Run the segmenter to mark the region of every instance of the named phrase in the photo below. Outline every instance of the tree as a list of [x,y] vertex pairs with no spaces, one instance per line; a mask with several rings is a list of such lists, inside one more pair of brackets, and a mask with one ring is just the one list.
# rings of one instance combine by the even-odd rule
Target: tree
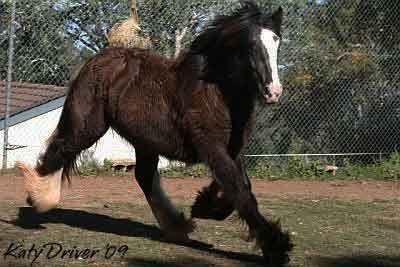
[[[79,1],[75,0],[67,1],[49,0],[38,3],[27,0],[19,0],[16,6],[16,20],[17,28],[15,42],[14,69],[13,74],[15,80],[38,83],[65,85],[81,63],[87,58],[106,46],[107,42],[105,32],[119,19],[129,12],[129,8],[116,0],[92,1]],[[0,43],[0,56],[7,53],[8,42],[4,41]],[[3,78],[7,64],[2,64],[1,73]],[[2,61],[7,57],[1,56]],[[1,20],[8,18],[1,16]],[[6,2],[1,5],[10,5]]]
[[[70,50],[71,46],[60,33],[60,28],[49,29],[48,25],[55,25],[59,18],[54,10],[49,5],[38,5],[25,0],[21,0],[16,3],[16,28],[14,44],[15,44],[15,49],[13,69],[13,76],[14,80],[18,80],[36,82],[48,81],[49,83],[62,84],[65,78],[64,74],[68,69],[67,63],[65,65],[64,51]],[[1,53],[7,52],[8,42],[3,42],[1,46]],[[7,64],[4,64],[3,70],[6,69]],[[9,29],[7,29],[7,35],[9,35]],[[8,26],[10,23],[8,16]],[[8,11],[10,7],[8,4]]]
[[111,0],[95,1],[97,0],[71,0],[69,1],[65,1],[57,7],[60,17],[64,19],[65,34],[76,42],[80,46],[82,46],[94,53],[95,53],[107,46],[107,33],[116,22],[129,17],[130,6],[129,5],[129,1]]
[[198,26],[202,21],[211,18],[217,11],[222,12],[232,5],[233,0],[214,1],[216,0],[180,0],[172,1],[167,3],[162,1],[154,0],[138,1],[138,9],[142,24],[142,29],[148,32],[152,36],[156,44],[155,49],[161,53],[170,57],[177,56],[180,52],[193,38]]
[[[111,0],[72,0],[68,1],[50,0],[35,2],[27,0],[17,1],[17,20],[18,28],[16,33],[14,79],[22,81],[51,84],[65,85],[76,70],[87,59],[108,45],[106,35],[115,23],[129,17],[129,1]],[[157,1],[139,1],[138,4],[140,16],[143,22],[142,29],[152,37],[156,43],[155,49],[164,54],[171,56],[178,53],[192,37],[190,20],[196,12],[207,14],[210,5],[215,6],[214,2],[197,0],[187,1],[175,1],[168,3]],[[1,15],[1,20],[7,22],[1,25],[0,45],[1,65],[0,75],[3,80],[6,72],[6,58],[8,43],[3,37],[8,34],[3,34],[9,23],[9,18]],[[5,7],[9,6],[9,2],[1,2]],[[9,8],[1,8],[8,12]]]
[[[388,112],[390,118],[396,118],[396,111],[400,106],[396,94],[399,75],[399,35],[396,30],[399,22],[394,19],[400,15],[400,11],[393,1],[346,1],[342,0],[304,1],[282,2],[286,10],[284,36],[280,58],[282,70],[281,75],[285,90],[283,99],[279,106],[272,109],[261,109],[258,117],[250,153],[257,147],[257,152],[268,153],[324,153],[347,152],[368,152],[382,149],[388,152],[395,150],[393,133],[396,126],[392,119],[388,120]],[[372,142],[365,141],[375,139],[376,148],[371,147]],[[381,127],[375,128],[378,121]],[[378,105],[388,108],[378,108]],[[275,5],[280,3],[276,0]]]
[[8,56],[8,49],[9,41],[8,43],[9,38],[9,34],[10,18],[11,5],[7,2],[0,2],[0,80],[5,80],[7,76]]

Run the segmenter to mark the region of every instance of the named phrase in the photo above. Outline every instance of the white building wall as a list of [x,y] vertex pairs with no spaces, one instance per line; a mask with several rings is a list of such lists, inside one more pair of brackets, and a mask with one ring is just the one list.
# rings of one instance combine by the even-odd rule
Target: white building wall
[[[58,121],[61,114],[62,108],[60,108],[36,117],[24,122],[20,123],[9,128],[9,144],[26,146],[28,147],[8,151],[8,167],[12,167],[17,160],[25,162],[34,165],[39,155],[45,148],[46,140],[49,138],[56,127]],[[105,158],[110,159],[135,159],[135,152],[133,147],[112,130],[110,129],[94,146],[89,149],[95,150],[94,157],[102,163]],[[159,168],[166,167],[169,162],[165,159],[160,159]],[[0,131],[1,150],[3,150],[3,137],[4,131]]]

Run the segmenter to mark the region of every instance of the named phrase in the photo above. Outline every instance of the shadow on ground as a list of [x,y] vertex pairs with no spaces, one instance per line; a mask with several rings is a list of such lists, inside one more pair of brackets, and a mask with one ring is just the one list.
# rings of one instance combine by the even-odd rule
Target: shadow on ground
[[400,267],[400,251],[398,256],[390,255],[357,255],[334,257],[316,257],[312,259],[313,264],[310,266],[327,267]]
[[128,266],[131,267],[152,267],[156,266],[165,267],[188,267],[186,266],[195,267],[206,267],[215,266],[215,264],[210,263],[204,260],[204,259],[195,258],[191,258],[185,257],[187,258],[181,258],[178,260],[169,260],[163,261],[148,259],[137,258],[133,259],[128,259]]
[[[162,242],[171,243],[163,239],[162,231],[157,227],[126,219],[115,218],[105,215],[98,214],[80,210],[64,209],[55,209],[43,214],[38,214],[30,207],[19,207],[18,218],[14,221],[0,220],[25,229],[47,229],[44,225],[48,223],[57,224],[63,224],[72,227],[96,232],[109,233],[123,236],[136,237],[140,237]],[[246,253],[226,251],[214,248],[209,244],[194,240],[187,243],[174,243],[175,245],[187,247],[196,250],[209,253],[223,258],[260,264],[264,263],[261,256]],[[164,265],[159,266],[175,266],[177,265]],[[201,266],[210,266],[208,265],[198,265]]]

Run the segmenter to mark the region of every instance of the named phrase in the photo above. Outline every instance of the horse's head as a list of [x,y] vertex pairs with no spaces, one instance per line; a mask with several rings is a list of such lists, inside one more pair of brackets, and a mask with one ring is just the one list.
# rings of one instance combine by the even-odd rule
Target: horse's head
[[277,56],[281,38],[282,8],[280,8],[272,14],[266,14],[262,13],[259,7],[252,1],[241,1],[241,7],[235,11],[232,15],[218,17],[206,27],[204,31],[199,35],[193,43],[190,50],[192,54],[201,54],[205,59],[205,64],[203,78],[208,81],[226,85],[233,90],[232,87],[240,88],[242,90],[258,90],[257,94],[261,94],[263,99],[268,103],[274,103],[278,101],[282,93],[282,87],[278,75]]
[[251,58],[253,65],[261,83],[259,88],[267,103],[274,103],[278,101],[282,93],[282,86],[279,79],[277,57],[281,39],[282,8],[279,9],[269,16],[264,16],[260,24],[260,31],[255,34],[254,54]]

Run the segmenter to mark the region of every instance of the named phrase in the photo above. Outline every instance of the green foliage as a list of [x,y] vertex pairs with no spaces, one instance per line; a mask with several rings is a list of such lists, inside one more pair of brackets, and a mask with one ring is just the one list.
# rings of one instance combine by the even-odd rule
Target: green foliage
[[112,161],[106,158],[103,160],[103,164],[100,163],[94,156],[94,150],[87,150],[83,152],[82,152],[79,158],[78,163],[78,174],[84,176],[89,176],[108,175],[112,174]]
[[324,175],[324,169],[320,161],[306,161],[303,159],[296,157],[289,159],[287,166],[287,169],[288,177],[303,177],[307,178],[312,177],[320,177]]
[[385,161],[380,165],[382,169],[382,174],[383,172],[382,178],[387,179],[396,179],[396,180],[400,179],[400,153],[395,153],[391,155],[391,157],[386,161]]
[[338,170],[338,177],[357,178],[361,178],[383,180],[396,180],[400,179],[400,153],[395,152],[389,158],[376,163],[368,164],[354,164],[348,163],[342,168]]
[[285,163],[279,164],[266,160],[259,160],[254,167],[248,168],[248,172],[249,176],[257,178],[265,178],[270,180],[287,179],[294,179],[298,178],[302,179],[321,178],[329,176],[324,172],[324,165],[322,161],[315,160],[313,161],[305,161],[304,158],[296,157],[290,158]]
[[6,79],[7,75],[7,71],[8,53],[7,54],[8,49],[9,41],[8,43],[9,38],[8,31],[9,33],[10,17],[10,13],[9,4],[3,1],[0,1],[0,80],[2,80]]
[[[21,0],[16,2],[16,24],[13,79],[19,81],[59,85],[66,85],[72,75],[86,59],[107,45],[106,32],[119,20],[127,16],[129,12],[128,0],[123,4],[120,0],[88,1],[79,1],[75,0],[65,1],[50,0],[46,1],[38,1]],[[9,31],[10,11],[10,4],[8,0],[0,4],[0,48],[0,78],[4,80],[7,67],[6,63],[8,44],[7,39]]]
[[203,15],[208,16],[214,12],[224,12],[232,6],[232,0],[189,0],[176,0],[167,2],[155,0],[148,0],[144,1],[138,1],[138,10],[141,22],[141,28],[152,36],[155,42],[155,49],[162,54],[170,57],[174,55],[177,35],[181,33],[184,28],[187,30],[183,40],[183,45],[188,44],[193,38],[193,27],[195,23],[192,19]]
[[[248,175],[253,178],[273,180],[302,179],[311,180],[309,179],[324,180],[340,179],[351,180],[355,179],[392,180],[400,180],[400,153],[393,153],[389,158],[371,164],[353,163],[347,160],[343,161],[343,166],[339,166],[335,176],[325,171],[324,168],[327,164],[326,160],[306,160],[301,157],[294,157],[279,163],[275,161],[267,160],[257,160],[252,166],[247,168]],[[84,176],[103,175],[108,175],[112,174],[112,161],[105,158],[102,165],[94,157],[94,151],[89,150],[83,152],[79,160],[78,169],[79,174]],[[203,164],[190,165],[192,166],[174,165],[160,170],[160,174],[164,177],[176,177],[181,178],[190,177],[195,178],[208,177],[212,176],[207,166]]]
[[111,172],[112,171],[112,167],[113,165],[112,161],[106,158],[103,161],[103,170],[107,172]]
[[267,178],[272,180],[281,178],[280,175],[280,169],[270,164],[270,162],[266,161],[258,161],[254,167],[250,168],[247,170],[248,174],[250,177],[263,178]]
[[352,163],[348,161],[344,162],[343,166],[339,166],[335,176],[326,172],[324,167],[328,164],[323,160],[305,160],[304,158],[296,157],[288,159],[288,161],[281,164],[267,160],[259,160],[254,166],[248,169],[249,176],[257,178],[273,180],[282,179],[363,179],[386,180],[396,180],[400,179],[400,153],[393,153],[389,158],[370,164],[356,163]]
[[97,175],[101,172],[102,167],[98,160],[94,157],[94,150],[86,150],[81,153],[81,154],[78,161],[78,174],[81,175],[86,176]]
[[178,177],[182,178],[187,177],[209,177],[210,173],[208,167],[202,164],[195,164],[197,165],[185,166],[172,166],[165,169],[160,170],[161,175],[165,177]]
[[[364,179],[389,180],[400,179],[400,153],[395,153],[387,159],[380,162],[369,164],[355,164],[345,161],[344,165],[339,168],[335,177],[330,173],[325,172],[324,167],[327,163],[323,160],[306,160],[300,157],[289,158],[286,162],[279,164],[273,161],[265,160],[258,160],[253,167],[248,168],[248,175],[251,177],[270,180],[289,179],[315,179],[319,180],[332,179]],[[102,166],[93,156],[93,151],[86,151],[81,156],[78,166],[79,174],[84,176],[101,175],[109,175],[112,170],[112,162],[105,158]],[[160,170],[162,177],[210,177],[211,175],[207,166],[200,164],[189,166],[171,166],[165,169]]]
[[400,134],[398,125],[395,121],[400,101],[397,91],[400,75],[398,64],[400,57],[399,34],[391,34],[399,23],[395,17],[400,16],[400,7],[393,1],[344,1],[338,0],[316,1],[271,1],[275,5],[283,5],[286,15],[284,19],[283,40],[280,52],[279,64],[283,66],[280,76],[284,89],[282,100],[277,107],[258,109],[256,123],[247,154],[325,153],[380,152],[394,152],[399,141]]
[[[93,0],[75,0],[63,1],[53,0],[37,2],[26,0],[16,1],[16,29],[14,67],[14,80],[37,83],[61,85],[66,85],[73,73],[91,56],[107,46],[107,33],[115,23],[120,22],[128,17],[130,12],[130,1],[110,0],[97,1]],[[192,25],[191,18],[197,14],[207,14],[212,11],[221,11],[232,5],[226,4],[233,1],[198,0],[165,2],[161,1],[148,1],[138,0],[137,2],[141,25],[144,32],[150,34],[156,50],[162,54],[171,56],[174,54],[176,37],[184,28],[188,29],[182,44],[187,44],[192,38]],[[9,1],[0,1],[0,79],[5,79],[7,67],[7,55],[11,5]]]

